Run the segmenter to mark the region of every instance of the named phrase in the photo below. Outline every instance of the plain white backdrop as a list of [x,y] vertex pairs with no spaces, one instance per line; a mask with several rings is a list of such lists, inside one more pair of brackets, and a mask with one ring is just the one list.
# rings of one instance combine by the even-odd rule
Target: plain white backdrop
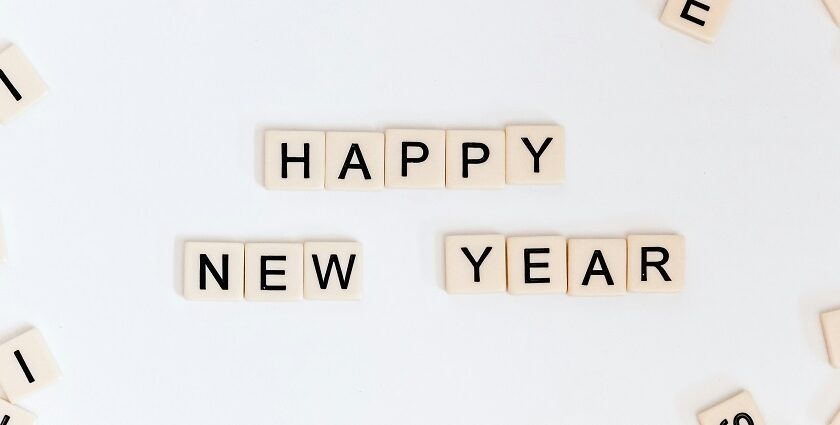
[[[819,0],[734,1],[717,43],[707,46],[658,23],[664,0],[594,2],[579,0],[284,1],[110,0],[60,1],[0,0],[0,40],[18,44],[52,88],[48,97],[0,131],[0,212],[5,226],[9,260],[0,267],[0,336],[9,337],[29,326],[40,327],[66,375],[62,382],[20,403],[47,424],[415,424],[422,425],[565,424],[694,425],[696,412],[742,389],[751,389],[770,425],[825,424],[840,407],[840,373],[828,366],[817,314],[840,305],[840,34]],[[559,123],[567,127],[567,183],[560,187],[513,187],[500,191],[269,192],[261,186],[261,133],[265,128],[383,130],[387,127],[500,128],[509,123]],[[443,290],[443,236],[475,232],[622,237],[631,232],[677,232],[688,238],[687,291],[677,295],[636,295],[613,299],[580,299],[563,296],[448,296]],[[365,293],[361,302],[191,303],[181,297],[181,252],[183,240],[295,241],[357,239],[365,246]]]

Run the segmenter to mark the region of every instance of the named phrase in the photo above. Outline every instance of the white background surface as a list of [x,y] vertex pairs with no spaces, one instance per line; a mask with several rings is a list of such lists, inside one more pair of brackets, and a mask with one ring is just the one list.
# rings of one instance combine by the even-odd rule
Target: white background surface
[[[10,258],[0,269],[0,333],[5,339],[31,325],[41,328],[66,374],[62,382],[20,403],[40,416],[40,424],[605,424],[646,425],[695,424],[695,413],[742,388],[752,390],[770,425],[824,424],[840,407],[840,374],[828,366],[817,313],[840,305],[840,136],[840,32],[818,0],[735,1],[717,43],[707,46],[663,26],[657,20],[665,0],[607,1],[239,1],[0,1],[0,40],[18,43],[51,87],[49,96],[0,132],[0,205]],[[498,192],[419,191],[281,193],[261,187],[261,131],[266,128],[380,130],[388,127],[499,128],[509,123],[549,123],[567,126],[568,182],[560,188],[510,188]],[[635,295],[617,299],[575,299],[564,296],[449,296],[443,291],[442,239],[445,234],[476,232],[619,236],[632,232],[678,232],[687,236],[688,290],[676,296]],[[365,247],[365,293],[362,302],[234,303],[188,303],[179,294],[183,240],[291,241],[336,238],[359,240]]]

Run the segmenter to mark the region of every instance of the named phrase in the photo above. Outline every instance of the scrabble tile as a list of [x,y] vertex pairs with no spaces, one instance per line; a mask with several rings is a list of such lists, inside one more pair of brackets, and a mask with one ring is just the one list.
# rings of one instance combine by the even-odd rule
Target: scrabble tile
[[445,238],[445,271],[446,289],[449,294],[483,293],[506,292],[506,273],[505,238],[501,235],[453,235]]
[[303,299],[303,244],[297,243],[246,243],[245,248],[245,298],[250,301],[273,301],[296,300]]
[[576,296],[597,296],[622,295],[626,293],[626,260],[627,248],[625,239],[568,239],[568,294]]
[[560,184],[565,180],[565,132],[563,126],[549,125],[543,126],[507,126],[506,131],[506,180],[508,184],[529,184],[534,185],[541,184],[545,185]]
[[444,188],[446,180],[446,134],[444,130],[425,130],[391,129],[385,131],[385,186],[389,188],[408,188],[417,189]]
[[186,242],[184,253],[184,296],[190,300],[213,301],[235,301],[243,299],[244,293],[244,245],[240,243],[214,242]]
[[0,346],[0,385],[6,393],[8,400],[13,403],[30,394],[40,390],[53,383],[61,377],[61,372],[55,360],[50,352],[42,335],[37,329],[31,329]]
[[354,242],[306,242],[304,246],[304,295],[305,299],[322,300],[357,300],[361,298],[363,286],[363,260],[361,244]]
[[754,400],[749,392],[744,391],[725,401],[698,414],[698,420],[701,425],[764,425],[765,423]]
[[840,25],[840,0],[824,0],[824,2],[834,20],[837,25]]
[[840,368],[840,310],[833,311],[827,312],[821,314],[821,321],[830,363],[834,368]]
[[273,190],[318,190],[324,188],[325,172],[325,132],[319,131],[289,131],[269,130],[264,133],[264,152],[265,156],[264,173],[264,183],[267,188]]
[[34,425],[37,419],[35,415],[4,400],[0,399],[0,425]]
[[840,425],[840,412],[838,412],[838,413],[834,418],[830,424],[831,425]]
[[464,189],[485,189],[500,188],[505,185],[505,132],[501,130],[446,130],[446,184],[447,188]]
[[566,248],[566,239],[561,236],[536,236],[532,237],[507,237],[507,258],[508,276],[507,280],[508,290],[511,294],[532,294],[565,293],[567,289]]
[[627,287],[628,292],[677,292],[683,290],[685,283],[685,248],[684,237],[677,235],[630,235],[627,239],[628,250]]
[[668,0],[660,20],[666,25],[670,27],[707,43],[713,42],[720,31],[731,0]]
[[11,46],[0,53],[0,123],[6,123],[23,111],[35,103],[47,93],[48,88],[36,71],[17,46]]
[[384,134],[375,132],[326,132],[326,174],[325,187],[330,190],[351,190],[364,191],[379,190],[384,188]]
[[6,260],[6,255],[7,257],[6,251],[4,233],[2,221],[0,221],[0,264],[4,263]]

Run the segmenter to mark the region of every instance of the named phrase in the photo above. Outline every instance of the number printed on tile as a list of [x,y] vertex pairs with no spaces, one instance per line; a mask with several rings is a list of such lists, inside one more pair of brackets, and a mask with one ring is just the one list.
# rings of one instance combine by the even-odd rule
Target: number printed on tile
[[738,394],[698,414],[698,420],[701,425],[764,425],[763,419],[751,394],[747,391],[743,391]]
[[[755,423],[750,415],[745,413],[740,413],[734,417],[731,425],[754,425]],[[719,425],[730,425],[729,420],[723,420]]]

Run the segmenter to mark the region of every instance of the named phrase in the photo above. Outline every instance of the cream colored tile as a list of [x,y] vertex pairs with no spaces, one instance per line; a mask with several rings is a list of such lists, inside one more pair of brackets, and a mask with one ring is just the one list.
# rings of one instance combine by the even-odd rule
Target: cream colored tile
[[384,134],[376,132],[326,132],[326,174],[325,187],[330,190],[346,190],[367,191],[384,189],[384,165],[385,159]]
[[6,393],[8,400],[13,403],[30,394],[42,389],[58,380],[62,374],[43,337],[37,329],[31,329],[0,346],[0,385]]
[[561,236],[535,236],[531,237],[507,237],[507,258],[508,276],[507,281],[508,291],[512,294],[534,294],[563,293],[567,292],[566,239]]
[[184,253],[184,296],[189,300],[212,301],[235,301],[242,300],[244,295],[244,245],[240,243],[216,242],[186,242]]
[[501,130],[446,130],[446,184],[447,188],[464,189],[485,189],[502,188],[505,184],[505,132]]
[[319,131],[290,131],[270,130],[265,132],[264,137],[265,148],[264,181],[266,188],[273,190],[316,190],[324,188],[325,174],[325,132]]
[[453,235],[445,238],[445,246],[446,290],[451,294],[483,293],[506,292],[506,254],[505,237],[501,235]]
[[628,253],[628,265],[627,288],[629,292],[677,292],[683,290],[685,283],[685,246],[684,237],[677,235],[631,235],[627,237]]
[[34,425],[37,419],[35,415],[0,398],[0,425]]
[[541,126],[507,126],[506,131],[506,180],[508,184],[553,185],[562,183],[565,178],[565,132],[563,126],[551,125]]
[[446,179],[446,134],[444,130],[426,130],[390,129],[385,131],[385,185],[389,188],[408,188],[417,189],[444,188]]
[[305,242],[304,247],[304,298],[315,300],[356,300],[361,299],[363,287],[363,264],[362,245],[355,242]]
[[5,243],[5,238],[2,220],[0,220],[0,264],[4,263],[5,262],[7,257],[7,253]]
[[840,0],[824,0],[824,2],[835,22],[840,27]]
[[744,391],[725,401],[698,414],[698,420],[701,425],[764,425],[765,423],[754,400],[749,392]]
[[730,4],[731,0],[668,0],[664,10],[661,16],[661,20],[665,25],[696,38],[704,42],[710,43],[714,41],[720,30]]
[[627,248],[625,239],[568,239],[568,294],[576,296],[597,296],[622,295],[626,293],[626,272],[627,264],[626,260]]
[[11,46],[0,53],[0,123],[6,123],[43,97],[47,92],[47,87],[37,72],[17,46]]
[[282,301],[303,299],[303,244],[297,243],[246,243],[245,248],[245,298],[250,301]]
[[821,314],[821,321],[830,363],[834,368],[840,368],[840,310],[833,311],[827,312]]

